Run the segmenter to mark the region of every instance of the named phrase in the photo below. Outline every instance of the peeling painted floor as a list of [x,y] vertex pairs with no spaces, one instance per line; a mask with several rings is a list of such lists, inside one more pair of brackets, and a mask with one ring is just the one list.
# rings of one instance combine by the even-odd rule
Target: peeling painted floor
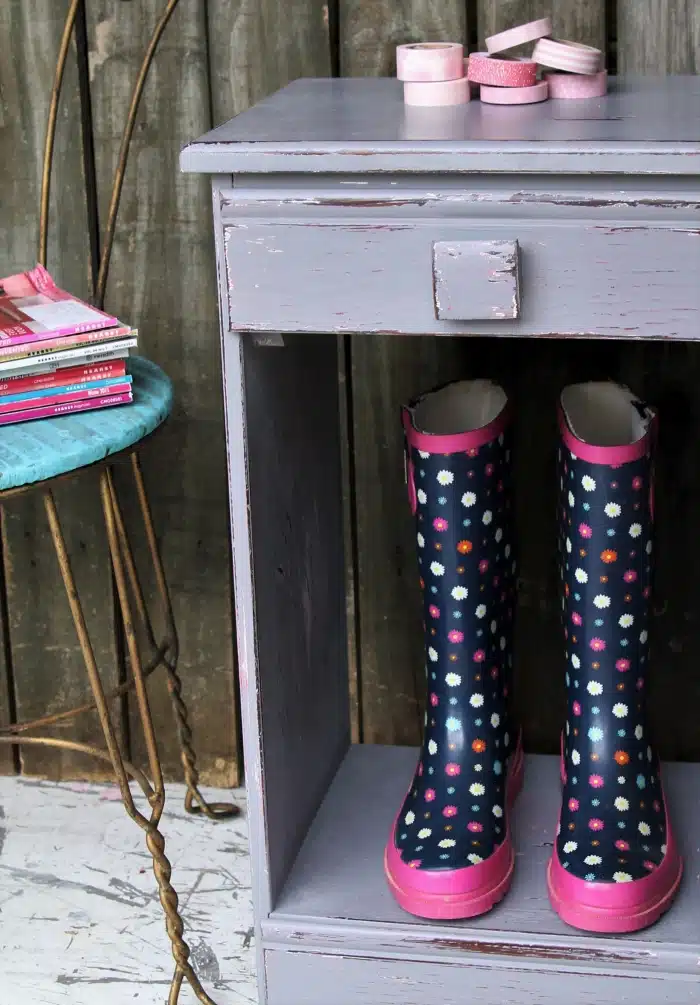
[[[165,1005],[173,964],[151,865],[140,829],[126,816],[115,787],[77,783],[57,784],[4,776],[0,781],[0,1003],[23,1001],[39,1005],[112,1005]],[[182,806],[184,786],[170,785],[162,828],[186,927],[185,935],[206,989],[218,1005],[252,1005],[256,1002],[252,937],[252,910],[245,816],[216,824],[187,815]],[[181,1005],[192,1005],[196,1000],[190,990],[182,990]],[[232,797],[244,808],[244,792],[236,789]],[[228,799],[228,794],[209,791],[211,798]]]

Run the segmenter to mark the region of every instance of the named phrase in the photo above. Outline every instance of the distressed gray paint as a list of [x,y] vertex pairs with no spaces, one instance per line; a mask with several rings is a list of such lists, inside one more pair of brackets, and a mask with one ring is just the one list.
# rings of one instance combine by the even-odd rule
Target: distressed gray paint
[[[391,216],[378,202],[374,211],[368,201],[340,221],[330,209],[326,218],[307,216],[301,206],[292,219],[242,218],[226,227],[225,240],[231,326],[244,331],[383,332],[402,334],[472,334],[696,339],[700,334],[700,220],[681,210],[674,222],[655,222],[653,208],[642,208],[620,220],[608,214],[608,220],[557,220],[556,208],[539,219],[519,219],[514,210],[508,216],[473,218],[468,215],[439,219],[418,212],[411,218]],[[520,311],[518,320],[440,320],[435,317],[431,249],[435,240],[453,245],[464,240],[486,242],[517,241],[520,247]]]
[[[382,877],[382,847],[417,755],[408,748],[352,748],[347,756],[348,730],[335,340],[302,332],[484,333],[694,339],[700,329],[699,141],[700,83],[690,78],[616,84],[609,99],[565,108],[555,101],[530,109],[486,109],[475,104],[441,121],[449,138],[420,141],[407,125],[396,81],[300,81],[189,147],[180,160],[184,169],[226,173],[213,186],[226,404],[240,669],[250,806],[261,1001],[281,1005],[501,1002],[608,1004],[627,998],[643,1005],[697,1003],[699,851],[689,838],[700,831],[699,809],[681,797],[698,786],[698,767],[682,764],[669,769],[669,795],[687,862],[686,879],[671,912],[654,927],[632,937],[595,937],[565,927],[547,905],[544,875],[560,796],[555,759],[531,758],[516,821],[517,872],[509,897],[491,914],[457,925],[428,924],[399,911]],[[433,255],[434,242],[464,248],[463,242],[518,242],[521,293],[518,319],[450,321],[435,319]],[[474,291],[464,300],[460,257],[448,284],[463,313],[474,313]],[[275,350],[239,331],[274,336]]]
[[700,147],[697,130],[700,79],[689,76],[611,79],[609,96],[583,103],[552,101],[525,107],[488,106],[477,102],[419,119],[404,107],[400,82],[390,78],[298,80],[186,147],[181,154],[182,170],[200,172],[377,172],[491,172],[536,171],[544,173],[618,172],[696,174]]
[[520,316],[520,299],[519,250],[517,241],[497,240],[493,241],[434,241],[432,251],[434,307],[436,319],[450,321],[488,321],[507,318],[514,319]]
[[266,951],[265,962],[270,998],[276,1005],[383,1005],[502,1005],[507,1002],[522,1005],[558,1005],[575,1002],[581,1005],[619,1005],[622,1001],[642,1005],[698,1005],[697,976],[686,980],[660,975],[656,980],[632,975],[615,979],[591,974],[583,963],[578,970],[564,970],[553,964],[545,971],[534,972],[516,965],[506,969],[495,969],[493,961],[479,967],[462,963],[442,964],[332,955],[311,956],[307,953]]
[[[407,931],[426,941],[421,955],[441,954],[447,931],[462,939],[478,953],[485,936],[491,943],[490,955],[507,955],[511,941],[519,944],[518,957],[545,958],[557,953],[577,959],[577,946],[582,943],[594,964],[594,957],[610,966],[619,964],[622,951],[633,965],[664,966],[664,954],[671,954],[674,969],[696,972],[700,931],[695,919],[700,892],[700,848],[694,838],[700,831],[700,805],[685,796],[697,787],[700,768],[689,764],[668,765],[664,771],[669,803],[687,869],[682,888],[672,911],[651,928],[624,939],[592,936],[567,927],[550,908],[546,890],[545,871],[551,852],[560,799],[557,758],[538,755],[528,756],[524,789],[517,802],[514,825],[517,864],[514,883],[505,901],[490,913],[458,925],[420,922],[400,910],[383,879],[382,851],[395,812],[411,780],[418,753],[413,748],[365,745],[352,746],[315,820],[269,922],[263,924],[263,936],[270,937],[282,926],[288,930],[304,918],[322,920],[336,929],[340,919],[356,928],[367,924],[395,934],[391,947],[394,952],[405,952]],[[374,931],[356,948],[369,952],[375,941]]]

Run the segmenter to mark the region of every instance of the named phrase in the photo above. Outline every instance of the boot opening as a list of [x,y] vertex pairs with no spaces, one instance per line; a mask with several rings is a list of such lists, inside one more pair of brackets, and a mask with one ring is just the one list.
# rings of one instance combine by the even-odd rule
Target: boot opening
[[578,440],[594,446],[608,447],[628,445],[634,443],[646,435],[650,419],[642,417],[633,403],[637,399],[628,389],[611,382],[591,382],[569,386],[561,394],[561,404],[569,429]]
[[428,394],[417,403],[413,411],[413,422],[416,429],[427,434],[446,435],[463,433],[479,429],[494,421],[501,413],[507,402],[505,391],[499,386],[487,380],[453,382],[438,390]]

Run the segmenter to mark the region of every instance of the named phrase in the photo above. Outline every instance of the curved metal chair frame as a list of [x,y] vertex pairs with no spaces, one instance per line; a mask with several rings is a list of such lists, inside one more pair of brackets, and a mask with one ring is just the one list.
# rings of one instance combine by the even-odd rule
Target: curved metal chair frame
[[[61,479],[79,477],[91,468],[99,471],[99,490],[131,673],[130,679],[110,692],[104,691],[71,566],[52,488],[56,478],[0,492],[0,507],[29,491],[41,494],[49,527],[93,695],[93,701],[72,709],[0,728],[0,743],[15,745],[46,745],[85,753],[112,765],[127,813],[145,833],[146,844],[150,851],[176,967],[168,995],[168,1005],[177,1004],[183,983],[186,979],[200,1003],[216,1005],[203,988],[189,960],[190,949],[183,937],[184,925],[178,909],[178,896],[171,883],[171,865],[165,853],[165,841],[160,829],[165,800],[164,782],[146,684],[147,677],[163,666],[174,714],[186,787],[185,810],[216,820],[236,815],[240,810],[231,803],[208,803],[200,793],[192,735],[178,671],[178,641],[171,603],[138,454],[141,442],[96,464],[61,475]],[[137,77],[122,138],[93,300],[99,308],[103,306],[114,235],[130,142],[143,89],[160,38],[179,0],[169,0],[155,27]],[[129,461],[165,625],[164,637],[158,640],[149,614],[111,470],[118,461]],[[64,72],[77,17],[85,0],[71,0],[61,39],[47,126],[41,193],[39,261],[46,265],[50,186],[58,105]],[[110,710],[110,702],[133,692],[145,743],[148,766],[147,773],[123,758]],[[50,736],[26,735],[96,710],[105,739],[105,748]],[[139,810],[128,783],[136,781],[147,801],[151,813]],[[142,661],[138,635],[145,639],[148,657]]]

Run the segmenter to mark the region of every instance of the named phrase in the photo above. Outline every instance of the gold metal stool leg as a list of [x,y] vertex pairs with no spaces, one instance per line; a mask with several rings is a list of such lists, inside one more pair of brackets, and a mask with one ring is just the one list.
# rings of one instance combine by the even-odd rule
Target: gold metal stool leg
[[182,683],[177,670],[179,647],[172,606],[138,455],[134,450],[130,456],[132,471],[162,612],[165,620],[165,636],[161,645],[157,643],[143,593],[113,481],[110,478],[110,497],[120,546],[137,612],[152,654],[152,661],[162,662],[168,676],[168,689],[172,702],[176,728],[181,751],[181,759],[187,791],[184,802],[186,811],[194,814],[200,813],[214,820],[235,817],[241,810],[233,803],[208,803],[198,789],[199,781],[191,728],[189,724],[187,708],[182,695]]
[[[146,686],[135,634],[114,504],[115,494],[110,472],[105,468],[100,477],[100,489],[111,556],[130,660],[139,715],[144,735],[151,781],[123,761],[121,753],[87,629],[54,499],[50,489],[44,492],[44,502],[54,545],[106,744],[127,813],[146,834],[146,843],[153,859],[153,866],[176,966],[167,1005],[177,1005],[182,984],[185,977],[202,1005],[215,1005],[202,986],[189,961],[190,949],[183,937],[184,925],[178,909],[178,896],[171,883],[171,865],[165,854],[165,840],[159,829],[165,798],[164,784]],[[151,808],[150,818],[141,813],[134,802],[128,780],[129,774],[136,775]]]

